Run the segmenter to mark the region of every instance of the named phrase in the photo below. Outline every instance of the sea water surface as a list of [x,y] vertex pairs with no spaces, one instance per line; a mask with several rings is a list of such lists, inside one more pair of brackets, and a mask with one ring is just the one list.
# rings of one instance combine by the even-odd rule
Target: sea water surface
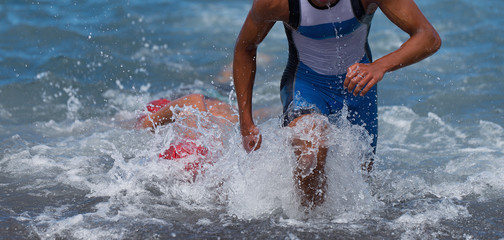
[[[309,213],[300,208],[292,178],[295,159],[289,141],[292,131],[280,127],[279,80],[287,59],[287,44],[282,25],[277,23],[259,48],[260,55],[254,94],[254,108],[269,110],[258,122],[263,136],[262,149],[247,155],[242,148],[238,125],[191,129],[205,135],[197,142],[208,147],[214,162],[193,179],[180,161],[159,160],[159,154],[187,130],[183,125],[173,124],[157,129],[154,133],[132,129],[132,123],[148,102],[161,97],[174,98],[189,93],[201,93],[234,104],[235,97],[231,83],[217,84],[221,70],[232,61],[233,46],[252,1],[197,0],[189,1],[161,0],[102,0],[56,1],[2,0],[0,7],[0,239],[452,239],[504,239],[504,233],[504,62],[503,1],[435,0],[416,0],[417,4],[442,36],[443,45],[439,52],[418,64],[387,74],[379,86],[379,136],[375,168],[370,174],[361,171],[359,166],[365,160],[369,141],[361,127],[348,125],[343,113],[336,117],[328,141],[330,148],[327,166],[329,187],[324,205]],[[409,37],[389,21],[380,11],[376,13],[370,35],[370,44],[375,59],[397,48]],[[201,127],[208,124],[203,116],[198,121]]]

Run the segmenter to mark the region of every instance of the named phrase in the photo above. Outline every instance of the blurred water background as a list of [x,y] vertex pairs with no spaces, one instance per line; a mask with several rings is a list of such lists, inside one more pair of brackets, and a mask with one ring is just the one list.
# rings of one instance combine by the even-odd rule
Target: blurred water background
[[[184,239],[188,238],[265,239],[504,239],[504,82],[502,78],[504,62],[503,1],[435,0],[418,0],[417,4],[441,35],[444,44],[439,52],[418,64],[388,74],[379,85],[379,137],[375,169],[370,175],[360,171],[361,151],[369,139],[362,135],[362,130],[340,119],[330,138],[331,148],[327,169],[329,176],[328,198],[324,206],[308,214],[299,209],[292,180],[293,155],[288,141],[289,131],[279,127],[280,102],[279,95],[280,78],[287,59],[287,44],[282,25],[277,23],[258,50],[261,54],[254,94],[254,107],[272,109],[275,114],[258,121],[265,141],[261,150],[248,155],[242,150],[237,125],[229,128],[195,129],[210,137],[199,140],[218,153],[217,161],[191,183],[181,164],[174,161],[160,161],[158,156],[176,137],[182,126],[174,124],[160,129],[154,134],[125,126],[149,101],[162,97],[174,98],[186,93],[200,93],[234,103],[233,87],[215,83],[225,65],[231,62],[234,43],[252,1],[199,0],[187,1],[163,0],[85,0],[51,1],[1,0],[0,8],[0,239]],[[407,37],[380,12],[375,15],[370,36],[370,44],[375,59],[399,47]],[[213,146],[211,136],[223,136],[225,145]]]

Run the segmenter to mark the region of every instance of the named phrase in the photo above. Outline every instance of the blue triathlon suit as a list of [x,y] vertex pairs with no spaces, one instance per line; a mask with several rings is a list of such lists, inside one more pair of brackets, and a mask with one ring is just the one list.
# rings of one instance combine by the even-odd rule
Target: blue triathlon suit
[[281,99],[283,104],[284,120],[284,127],[300,115],[316,112],[326,115],[335,114],[342,110],[345,104],[348,108],[348,120],[353,124],[362,125],[374,138],[372,145],[376,149],[378,128],[377,111],[377,89],[376,85],[364,96],[354,96],[343,87],[347,68],[355,63],[370,63],[372,59],[367,39],[372,15],[366,15],[360,0],[341,0],[332,6],[322,8],[315,5],[309,0],[289,0],[289,6],[290,14],[289,23],[284,24],[285,30],[289,43],[289,59],[281,80]]

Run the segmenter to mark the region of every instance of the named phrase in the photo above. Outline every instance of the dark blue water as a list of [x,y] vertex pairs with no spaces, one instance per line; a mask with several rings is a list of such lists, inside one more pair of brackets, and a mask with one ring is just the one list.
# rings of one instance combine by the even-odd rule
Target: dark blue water
[[[504,239],[504,84],[502,80],[504,48],[503,17],[504,1],[420,0],[416,2],[444,39],[442,49],[431,57],[415,65],[388,74],[379,85],[379,135],[376,168],[370,175],[358,170],[363,157],[361,151],[369,139],[362,135],[362,130],[341,120],[329,138],[331,152],[328,159],[329,186],[326,204],[308,215],[299,208],[292,180],[294,157],[288,141],[291,131],[279,127],[280,102],[278,88],[287,57],[287,44],[281,24],[277,24],[259,48],[260,56],[253,105],[258,108],[269,107],[271,113],[259,121],[264,140],[262,150],[248,155],[241,149],[237,125],[226,128],[196,129],[206,136],[200,140],[216,153],[217,162],[191,184],[181,162],[159,161],[158,155],[185,127],[177,123],[160,129],[155,134],[131,129],[131,122],[148,101],[162,97],[174,98],[187,93],[201,93],[234,103],[234,95],[229,84],[218,84],[218,78],[225,65],[231,63],[234,43],[251,1],[198,0],[194,1],[155,0],[145,1],[0,1],[0,239],[171,239],[200,238],[329,239],[342,238],[367,239]],[[381,13],[376,14],[370,36],[370,45],[375,59],[399,47],[408,38]],[[220,136],[225,142],[214,142],[212,136]]]

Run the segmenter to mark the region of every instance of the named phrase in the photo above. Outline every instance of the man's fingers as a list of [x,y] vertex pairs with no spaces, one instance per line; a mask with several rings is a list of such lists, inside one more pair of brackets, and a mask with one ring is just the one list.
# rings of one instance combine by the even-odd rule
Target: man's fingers
[[347,89],[348,87],[348,92],[352,92],[354,89],[359,83],[362,79],[363,77],[362,75],[358,75],[354,77],[349,79],[349,83]]
[[353,65],[347,69],[347,77],[351,78],[355,77],[358,73],[358,68],[354,65]]
[[374,86],[383,78],[383,73],[378,69],[374,69],[371,64],[365,64],[357,63],[347,68],[347,72],[346,77],[343,84],[349,93],[353,93],[354,97],[358,95],[363,96]]
[[344,88],[348,88],[349,83],[350,81],[348,76],[346,76],[344,83]]
[[350,83],[350,80],[354,78],[354,77],[358,75],[358,71],[359,69],[357,64],[355,64],[353,65],[347,69],[347,74],[344,83],[344,87],[348,87]]
[[261,142],[260,138],[258,139],[254,139],[250,141],[249,140],[247,151],[249,154],[252,151],[258,150],[260,148]]
[[260,147],[261,146],[262,138],[261,134],[253,134],[249,135],[243,136],[242,141],[243,141],[243,145],[247,153],[249,153],[252,151],[258,150]]
[[249,152],[253,150],[255,150],[255,148],[257,144],[257,140],[255,139],[249,139],[248,146],[248,148]]
[[259,133],[257,141],[255,145],[254,151],[259,149],[261,147],[262,139],[262,135],[260,134]]
[[357,95],[365,85],[367,87],[368,82],[372,79],[372,76],[370,75],[366,75],[357,83],[353,93],[354,96],[358,96]]
[[360,96],[364,96],[376,83],[376,82],[372,80],[368,82],[365,88],[361,91]]

